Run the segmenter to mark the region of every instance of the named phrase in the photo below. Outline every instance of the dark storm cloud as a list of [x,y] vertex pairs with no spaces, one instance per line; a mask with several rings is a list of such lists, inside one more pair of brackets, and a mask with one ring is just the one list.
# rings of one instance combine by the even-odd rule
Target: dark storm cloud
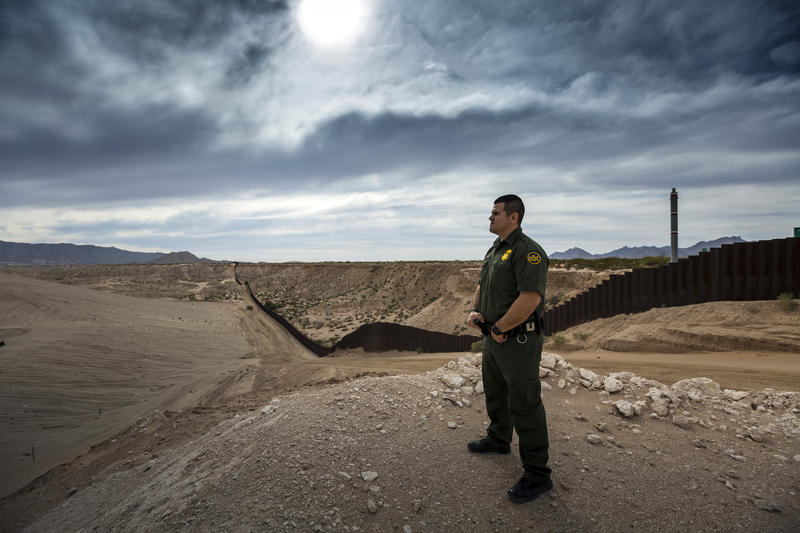
[[225,85],[228,87],[234,87],[248,83],[257,72],[261,69],[269,55],[271,48],[259,44],[251,43],[244,46],[239,55],[234,58],[225,73]]
[[[217,2],[208,1],[112,3],[104,2],[3,2],[0,7],[0,158],[4,163],[0,182],[17,186],[0,200],[3,205],[32,202],[69,202],[76,196],[87,199],[119,195],[176,195],[187,186],[158,177],[160,172],[171,171],[184,181],[215,167],[231,168],[220,161],[209,161],[208,148],[221,134],[216,120],[207,109],[141,100],[121,106],[116,102],[130,89],[124,85],[104,85],[91,77],[111,55],[118,61],[168,79],[173,67],[166,57],[182,52],[212,50],[240,26],[242,20],[262,21],[265,30],[274,29],[278,34],[288,6],[284,1],[259,1]],[[268,59],[270,49],[260,43],[241,40],[224,49],[221,60],[229,64],[220,83],[231,89],[245,83]],[[96,35],[97,50],[78,50],[74,35],[83,31]],[[49,181],[69,186],[63,190],[41,186]],[[35,179],[37,187],[25,186]],[[102,59],[95,52],[106,54]]]
[[88,10],[89,20],[103,42],[122,55],[128,56],[133,60],[149,64],[155,61],[165,60],[165,53],[172,48],[186,50],[213,50],[221,40],[238,29],[243,17],[247,18],[269,16],[287,12],[288,6],[284,0],[246,0],[219,2],[212,0],[201,1],[193,0],[172,0],[166,3],[152,0],[148,2],[125,3],[95,2]]
[[[670,178],[675,183],[746,183],[753,178],[752,165],[724,165],[704,169],[673,163],[682,154],[752,153],[759,161],[762,183],[790,183],[797,175],[797,160],[767,157],[796,153],[800,132],[797,108],[800,11],[795,2],[569,2],[557,3],[457,1],[377,5],[376,45],[363,52],[366,90],[357,86],[355,97],[365,99],[415,75],[425,61],[434,61],[443,82],[406,95],[406,110],[346,108],[313,124],[296,146],[246,146],[224,141],[232,132],[246,138],[273,117],[253,119],[248,112],[280,96],[274,73],[288,41],[291,5],[276,1],[213,2],[152,0],[143,2],[4,2],[0,8],[0,157],[4,163],[0,184],[15,194],[3,194],[2,205],[101,199],[204,195],[250,187],[285,188],[288,184],[315,183],[374,173],[392,173],[409,180],[464,167],[496,172],[542,168],[576,175],[575,188],[644,186],[649,180]],[[221,94],[190,106],[135,86],[139,76],[165,81],[167,90],[183,82],[206,98],[209,85]],[[413,109],[417,101],[437,94],[443,109],[451,98],[490,91],[493,106],[482,101],[448,113],[433,107]],[[198,67],[187,81],[176,74],[188,62],[214,59],[216,69],[209,73]],[[644,169],[619,166],[620,162],[643,157],[652,163]],[[82,49],[75,38],[90,33],[98,50]],[[555,176],[542,187],[565,188]],[[283,62],[300,65],[303,58],[287,57]],[[254,96],[241,90],[261,83]],[[311,114],[320,102],[303,102]],[[537,94],[517,96],[524,89]]]

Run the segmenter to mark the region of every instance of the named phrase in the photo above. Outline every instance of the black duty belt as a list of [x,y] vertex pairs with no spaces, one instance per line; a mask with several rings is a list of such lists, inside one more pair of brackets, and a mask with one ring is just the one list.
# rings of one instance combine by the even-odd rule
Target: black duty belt
[[510,337],[522,334],[528,333],[543,334],[543,320],[541,316],[534,316],[534,317],[505,333]]
[[[534,315],[534,317],[503,333],[511,337],[518,335],[532,332],[536,334],[543,334],[543,317]],[[491,336],[491,330],[492,324],[475,319],[474,322],[480,329],[484,336]]]

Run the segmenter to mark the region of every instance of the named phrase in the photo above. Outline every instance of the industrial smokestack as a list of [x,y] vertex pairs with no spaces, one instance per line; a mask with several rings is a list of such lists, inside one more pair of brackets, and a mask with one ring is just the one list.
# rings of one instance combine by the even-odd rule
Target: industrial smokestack
[[675,188],[673,188],[670,197],[671,233],[670,231],[671,241],[671,253],[670,262],[675,264],[678,260],[678,195]]

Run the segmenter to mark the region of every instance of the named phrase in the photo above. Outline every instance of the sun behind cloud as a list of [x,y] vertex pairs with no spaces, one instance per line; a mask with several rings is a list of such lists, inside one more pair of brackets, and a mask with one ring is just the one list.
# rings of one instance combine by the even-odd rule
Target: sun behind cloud
[[321,47],[341,47],[349,45],[356,39],[363,29],[365,21],[366,9],[363,0],[301,0],[297,12],[297,18],[304,35],[314,44]]

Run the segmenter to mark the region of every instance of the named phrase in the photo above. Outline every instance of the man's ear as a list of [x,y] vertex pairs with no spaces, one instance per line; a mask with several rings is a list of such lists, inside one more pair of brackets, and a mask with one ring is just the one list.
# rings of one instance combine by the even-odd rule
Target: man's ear
[[519,213],[515,212],[509,216],[509,219],[517,225],[519,225]]

